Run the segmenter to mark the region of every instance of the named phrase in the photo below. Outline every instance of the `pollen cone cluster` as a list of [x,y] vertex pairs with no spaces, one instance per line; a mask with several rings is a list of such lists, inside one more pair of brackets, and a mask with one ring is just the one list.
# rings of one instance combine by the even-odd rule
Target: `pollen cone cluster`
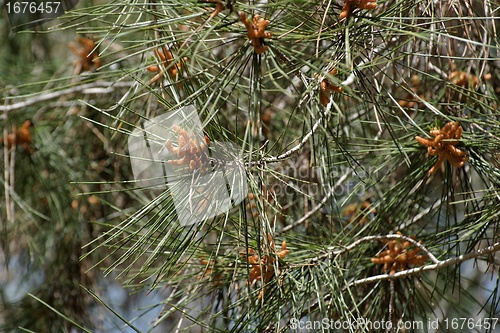
[[[172,53],[168,49],[164,52],[160,49],[154,51],[155,57],[161,62],[166,70],[169,77],[173,79],[177,79],[181,69],[182,69],[183,63],[182,61],[173,64],[173,60],[174,58]],[[158,73],[151,80],[151,84],[160,80],[164,77],[162,68],[157,65],[152,65],[146,68],[150,72],[154,72]],[[184,62],[188,60],[186,56],[182,59]]]
[[462,151],[456,147],[462,135],[462,128],[458,122],[449,122],[441,129],[435,128],[429,132],[435,138],[422,138],[416,135],[415,139],[421,144],[428,147],[428,154],[431,156],[438,156],[438,160],[428,172],[429,175],[435,173],[443,163],[444,159],[448,160],[454,167],[459,168],[463,166],[467,160],[466,152]]
[[352,12],[355,8],[370,10],[375,9],[377,6],[376,0],[345,0],[344,3],[341,13],[339,17],[341,19],[348,17]]
[[[409,265],[414,266],[423,266],[428,257],[425,255],[421,255],[418,247],[411,249],[412,245],[411,242],[398,239],[382,241],[387,244],[388,249],[379,253],[376,258],[370,259],[374,263],[383,265],[383,271],[385,272],[389,271],[389,274],[395,274],[396,272],[406,270]],[[399,231],[398,235],[402,235]]]
[[[282,241],[281,250],[276,252],[273,238],[269,234],[268,236],[269,246],[273,252],[268,255],[260,255],[252,248],[248,248],[247,252],[240,253],[240,256],[251,265],[248,281],[252,283],[255,281],[262,281],[265,286],[276,274],[276,269],[277,265],[276,258],[284,259],[289,252],[287,248],[286,241]],[[265,291],[265,287],[259,294],[258,298],[261,299]]]
[[256,54],[263,54],[269,47],[263,44],[263,38],[271,38],[271,33],[266,32],[265,30],[269,24],[269,21],[259,17],[259,15],[255,15],[252,20],[252,24],[250,24],[245,13],[243,12],[239,15],[241,20],[245,26],[247,30],[247,35],[253,46]]
[[[342,87],[340,87],[332,83],[332,82],[325,78],[320,83],[320,90],[319,95],[320,103],[324,106],[326,107],[330,102],[330,93],[333,92],[338,92],[336,93],[342,92]],[[328,73],[333,76],[333,75],[337,74],[337,70],[333,69]],[[315,78],[318,79],[319,75],[315,74]]]
[[33,149],[29,146],[32,142],[31,128],[33,124],[31,120],[26,120],[18,129],[14,129],[11,133],[8,134],[5,143],[4,140],[4,136],[0,137],[0,144],[5,144],[9,150],[11,148],[14,146],[22,146],[26,152],[31,153]]
[[79,74],[85,71],[90,71],[99,68],[101,65],[101,61],[98,56],[98,50],[95,43],[92,39],[85,37],[78,37],[77,41],[81,48],[77,48],[74,43],[70,43],[69,47],[74,54],[79,57],[74,62],[75,67],[74,74]]

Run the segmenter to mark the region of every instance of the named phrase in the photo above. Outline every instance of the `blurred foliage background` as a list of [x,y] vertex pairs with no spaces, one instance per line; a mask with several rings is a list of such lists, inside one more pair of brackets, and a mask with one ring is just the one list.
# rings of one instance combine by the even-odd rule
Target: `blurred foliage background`
[[[499,3],[492,1],[413,1],[397,0],[352,2],[349,10],[343,1],[83,1],[59,19],[27,31],[12,33],[4,10],[0,19],[0,106],[4,139],[30,119],[32,139],[28,145],[2,146],[0,238],[0,330],[40,332],[194,331],[274,332],[293,331],[292,319],[383,320],[391,322],[453,318],[498,318],[499,227],[500,77]],[[232,142],[241,147],[249,197],[226,213],[188,227],[179,226],[171,192],[141,187],[133,178],[127,145],[128,136],[149,119],[194,104],[210,142]],[[448,153],[436,154],[414,138],[418,136],[432,143],[439,134],[431,134],[453,122],[460,124],[462,135],[442,138]],[[388,273],[424,265],[425,271],[392,278]],[[457,149],[467,154],[459,168],[451,162],[458,157],[448,151]],[[438,331],[460,331],[440,324]],[[433,168],[439,155],[445,162]]]

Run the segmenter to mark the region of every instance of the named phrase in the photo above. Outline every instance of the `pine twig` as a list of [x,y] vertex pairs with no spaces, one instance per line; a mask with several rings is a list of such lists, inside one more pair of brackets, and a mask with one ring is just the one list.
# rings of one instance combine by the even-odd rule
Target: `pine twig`
[[79,92],[83,92],[85,94],[108,94],[112,92],[117,88],[130,87],[134,85],[134,82],[117,82],[99,81],[94,82],[90,83],[76,86],[62,90],[49,93],[42,93],[26,99],[23,101],[8,105],[0,105],[0,111],[5,112],[24,108],[39,103],[66,95]]
[[298,144],[287,151],[277,156],[272,156],[264,157],[257,161],[253,161],[245,164],[246,167],[251,167],[256,165],[260,165],[268,163],[276,163],[289,158],[300,151],[300,150],[309,140],[315,133],[320,126],[321,123],[325,121],[329,116],[331,111],[334,104],[333,100],[331,100],[326,107],[324,113],[323,111],[323,116],[316,120],[310,131],[302,137],[302,140]]
[[[366,236],[357,240],[349,245],[341,249],[332,252],[328,252],[320,256],[314,258],[309,262],[314,263],[323,260],[331,256],[338,256],[344,253],[349,252],[363,243],[378,240],[394,239],[398,239],[410,242],[424,252],[434,264],[439,264],[440,262],[426,247],[413,239],[409,237],[403,235],[395,234],[390,234],[388,235],[370,236]],[[330,251],[334,249],[334,247],[331,247],[327,250]]]
[[[330,190],[317,205],[306,214],[299,219],[293,223],[284,227],[279,233],[280,234],[287,231],[292,229],[304,222],[325,205],[326,203],[335,192],[338,188],[340,186],[347,180],[349,176],[351,176],[354,171],[354,168],[349,168],[344,174],[335,184]],[[381,132],[378,132],[374,139],[376,141],[379,139]],[[367,155],[368,154],[364,154],[363,157]]]
[[346,172],[336,183],[330,190],[316,206],[299,219],[293,223],[286,226],[281,230],[280,229],[279,234],[283,233],[290,230],[303,223],[326,204],[326,203],[331,197],[335,192],[338,187],[343,184],[346,179],[355,171],[351,168],[346,171]]
[[[497,243],[479,250],[441,261],[437,260],[427,249],[419,247],[427,254],[432,261],[436,260],[435,264],[426,265],[401,271],[394,274],[381,274],[353,281],[344,288],[350,288],[364,284],[374,283],[386,280],[394,280],[414,275],[420,272],[427,271],[436,270],[458,264],[468,260],[475,259],[481,256],[493,253],[500,251],[500,242]],[[384,236],[370,236],[361,238],[343,249],[335,251],[331,254],[338,255],[350,251],[361,244],[361,243],[377,239],[388,239],[392,238],[397,239],[404,239],[412,242],[417,246],[422,245],[412,239],[401,235],[388,235]],[[303,317],[310,314],[318,308],[320,302],[317,301],[308,308],[302,311],[299,318]],[[318,261],[327,257],[331,253],[318,257],[312,259],[312,261]],[[331,299],[332,295],[333,294],[329,293],[322,298],[325,302]],[[289,327],[285,325],[282,331]]]

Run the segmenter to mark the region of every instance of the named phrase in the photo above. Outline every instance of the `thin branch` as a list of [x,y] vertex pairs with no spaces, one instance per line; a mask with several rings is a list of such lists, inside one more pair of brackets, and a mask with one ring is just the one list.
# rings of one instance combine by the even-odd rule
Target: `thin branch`
[[325,119],[329,114],[331,110],[332,105],[332,101],[328,104],[324,113],[324,117],[320,117],[315,123],[310,131],[302,138],[301,142],[289,150],[276,157],[265,157],[261,159],[261,162],[268,163],[272,163],[281,161],[290,157],[301,149],[314,134],[319,127],[321,123],[325,121]]
[[[395,232],[399,230],[403,230],[404,229],[423,218],[425,216],[432,210],[436,208],[441,206],[442,200],[443,199],[438,199],[436,202],[429,207],[423,210],[418,214],[416,215],[410,220],[400,225],[396,228],[391,231],[391,232]],[[445,195],[445,199],[446,201],[446,197]]]
[[455,257],[432,264],[413,268],[398,272],[392,275],[388,274],[383,274],[370,277],[353,281],[349,285],[349,287],[352,287],[364,284],[372,283],[385,280],[392,280],[413,275],[425,271],[437,270],[443,268],[458,264],[468,260],[474,259],[484,255],[494,253],[500,250],[500,242],[499,242],[482,249],[459,256]]
[[348,86],[354,83],[356,76],[356,72],[363,66],[368,62],[374,60],[370,57],[374,54],[378,54],[383,47],[385,47],[385,44],[382,44],[382,45],[375,47],[369,56],[364,59],[358,63],[358,64],[348,77],[341,84],[341,86]]
[[429,60],[428,65],[429,69],[430,69],[437,73],[442,79],[446,80],[448,79],[448,75],[446,73],[436,66],[434,66]]
[[[341,186],[348,177],[351,176],[355,169],[353,168],[348,169],[345,174],[341,177],[339,179],[326,195],[323,198],[318,205],[317,205],[305,215],[293,223],[284,227],[278,234],[285,232],[292,229],[306,221],[306,220],[324,206],[329,199],[335,192],[338,187]],[[377,142],[382,132],[378,132],[374,139]],[[368,154],[364,154],[361,158],[367,155]]]
[[[310,262],[313,263],[323,260],[331,256],[337,256],[350,251],[359,246],[363,243],[372,241],[376,240],[397,239],[407,241],[411,243],[417,247],[426,254],[433,263],[437,264],[441,262],[423,245],[411,238],[403,235],[395,234],[388,234],[390,235],[370,236],[366,236],[357,240],[349,245],[341,249],[326,253],[312,259]],[[337,247],[331,247],[326,250],[330,251]]]
[[480,126],[476,123],[472,123],[472,126],[480,130],[480,131],[493,138],[496,140],[500,141],[500,138],[492,134],[488,131],[484,129],[484,128]]
[[286,226],[281,230],[280,229],[279,234],[287,231],[292,229],[301,224],[309,218],[326,204],[326,203],[335,192],[338,187],[353,173],[354,169],[350,168],[336,183],[318,204],[306,214],[299,219],[293,223]]
[[265,157],[257,161],[253,161],[245,163],[245,167],[251,167],[256,165],[260,165],[268,163],[276,163],[286,159],[292,156],[300,150],[308,141],[314,134],[320,126],[321,123],[325,121],[330,114],[332,107],[335,102],[331,99],[323,113],[323,117],[318,118],[309,132],[302,138],[301,142],[289,150],[285,152],[278,156],[273,156]]
[[0,105],[0,111],[5,112],[20,109],[42,102],[60,97],[66,95],[78,92],[82,92],[84,94],[108,94],[112,92],[117,88],[130,87],[135,83],[131,81],[127,82],[117,82],[99,81],[80,85],[62,90],[49,93],[44,93],[28,98],[23,101],[8,105]]
[[[391,280],[390,283],[390,295],[389,308],[388,310],[389,320],[387,321],[391,322],[393,321],[394,307],[394,297],[395,293],[394,280]],[[392,331],[392,327],[390,327],[389,324],[386,330],[386,333],[388,333]]]

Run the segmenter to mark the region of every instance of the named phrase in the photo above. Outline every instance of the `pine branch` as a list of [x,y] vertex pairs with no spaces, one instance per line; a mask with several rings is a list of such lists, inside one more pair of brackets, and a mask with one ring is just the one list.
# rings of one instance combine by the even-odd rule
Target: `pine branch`
[[[350,251],[357,247],[362,243],[374,240],[387,239],[401,239],[412,242],[413,245],[417,246],[427,254],[435,264],[426,265],[405,270],[391,274],[382,274],[356,280],[349,283],[344,287],[346,289],[366,284],[374,283],[387,280],[392,281],[414,275],[424,271],[433,271],[459,264],[463,262],[500,251],[500,242],[494,244],[476,251],[455,257],[440,261],[435,258],[430,251],[411,238],[399,235],[388,235],[384,236],[373,236],[365,237],[351,244],[343,249],[337,250],[332,253],[311,259],[311,263],[323,260],[334,254],[339,255]],[[302,318],[312,313],[318,309],[320,303],[316,302],[299,314],[296,318]],[[323,298],[323,302],[328,302],[334,295],[328,292]],[[281,331],[288,329],[289,323],[283,327]]]
[[12,104],[0,105],[0,111],[7,112],[9,111],[22,109],[27,107],[53,99],[56,99],[69,94],[77,93],[103,95],[109,94],[118,88],[131,87],[138,83],[122,81],[116,82],[112,82],[99,80],[94,82],[90,83],[76,85],[73,87],[48,93],[47,92],[43,92],[36,96],[26,98],[24,101],[18,102]]
[[424,252],[428,256],[430,260],[436,264],[440,263],[433,254],[424,246],[418,242],[411,238],[403,235],[395,234],[388,234],[390,235],[376,236],[366,236],[362,238],[357,240],[349,245],[342,248],[343,249],[335,250],[335,247],[328,248],[328,251],[334,251],[332,252],[328,252],[320,256],[311,259],[311,264],[331,257],[332,256],[337,256],[347,252],[349,252],[356,248],[360,245],[366,242],[370,242],[374,240],[399,239],[410,242]]

